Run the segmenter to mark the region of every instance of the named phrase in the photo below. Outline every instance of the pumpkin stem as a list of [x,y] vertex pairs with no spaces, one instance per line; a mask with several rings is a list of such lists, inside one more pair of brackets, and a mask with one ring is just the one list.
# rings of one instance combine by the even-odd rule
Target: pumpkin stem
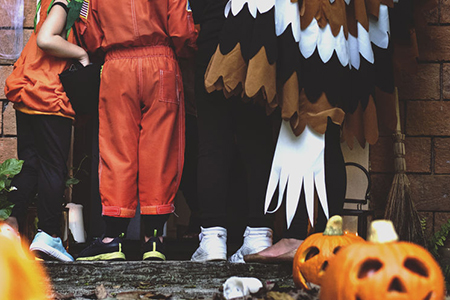
[[393,225],[392,221],[388,220],[374,220],[376,221],[372,221],[370,227],[369,231],[368,240],[369,242],[378,243],[386,243],[398,241],[398,236]]
[[343,225],[343,221],[342,217],[338,215],[335,215],[331,217],[327,222],[325,232],[324,230],[323,235],[334,235],[336,236],[343,235],[343,231],[342,227]]

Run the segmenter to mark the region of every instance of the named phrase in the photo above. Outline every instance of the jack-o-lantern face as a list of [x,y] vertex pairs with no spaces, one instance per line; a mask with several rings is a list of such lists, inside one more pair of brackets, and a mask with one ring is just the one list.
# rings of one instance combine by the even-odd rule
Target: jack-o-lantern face
[[308,283],[320,285],[322,276],[327,268],[329,260],[332,257],[343,247],[356,242],[364,242],[364,239],[351,233],[342,233],[342,227],[339,234],[333,235],[322,233],[311,234],[299,247],[294,258],[293,267],[293,278],[297,287],[306,289],[310,289]]
[[439,300],[444,299],[445,291],[444,279],[440,268],[431,255],[423,248],[415,244],[404,242],[391,242],[382,244],[370,243],[361,243],[350,245],[338,253],[330,262],[326,273],[322,279],[320,300]]

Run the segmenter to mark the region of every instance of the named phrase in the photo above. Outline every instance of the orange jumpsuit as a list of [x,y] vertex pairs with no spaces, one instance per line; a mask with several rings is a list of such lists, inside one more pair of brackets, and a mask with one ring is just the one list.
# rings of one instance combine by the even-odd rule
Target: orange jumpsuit
[[99,142],[100,154],[99,175],[103,214],[107,216],[133,218],[139,198],[142,215],[173,213],[174,209],[173,201],[180,182],[184,157],[184,101],[182,80],[176,57],[192,55],[195,48],[196,32],[188,5],[186,0],[151,1],[147,0],[85,0],[80,15],[81,21],[76,24],[81,43],[90,53],[105,52],[105,61],[102,72],[99,105]]

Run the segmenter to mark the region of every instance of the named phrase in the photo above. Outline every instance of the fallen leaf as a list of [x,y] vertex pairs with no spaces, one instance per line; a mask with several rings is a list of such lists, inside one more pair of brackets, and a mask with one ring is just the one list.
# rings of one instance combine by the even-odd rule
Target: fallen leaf
[[139,300],[141,299],[141,295],[145,293],[137,291],[136,291],[133,291],[129,292],[125,292],[119,293],[116,295],[116,299],[121,300]]
[[97,286],[96,286],[95,290],[95,294],[97,298],[97,299],[102,300],[106,299],[108,296],[108,291],[107,293],[106,289],[102,283],[101,285]]
[[281,300],[295,300],[289,294],[281,292],[277,292],[271,291],[267,293],[266,298],[266,299]]

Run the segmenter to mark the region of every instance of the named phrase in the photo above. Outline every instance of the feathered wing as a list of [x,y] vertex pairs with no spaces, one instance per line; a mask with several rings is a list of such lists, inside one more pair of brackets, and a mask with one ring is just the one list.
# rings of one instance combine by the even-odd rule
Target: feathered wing
[[272,101],[276,94],[276,66],[275,61],[277,57],[277,40],[275,32],[274,15],[275,0],[258,1],[250,0],[234,0],[227,3],[224,14],[227,18],[220,35],[220,42],[211,60],[205,75],[205,87],[208,92],[215,90],[223,90],[226,96],[239,95],[251,98],[261,93],[265,99]]
[[226,21],[220,38],[220,42],[205,74],[205,86],[208,91],[223,90],[226,95],[240,95],[245,98],[264,97],[269,112],[278,106],[281,110],[283,121],[272,167],[266,199],[266,212],[277,186],[279,187],[278,208],[285,191],[287,195],[287,218],[290,225],[302,187],[305,193],[309,217],[313,220],[312,200],[315,186],[325,212],[328,213],[324,173],[323,145],[315,142],[324,138],[328,119],[337,124],[342,124],[342,137],[351,147],[355,138],[363,147],[368,141],[371,145],[378,140],[378,126],[381,121],[391,129],[395,129],[396,119],[393,94],[394,90],[392,55],[392,44],[390,40],[389,7],[393,7],[393,0],[270,0],[266,1],[252,0],[230,0],[225,9]]

